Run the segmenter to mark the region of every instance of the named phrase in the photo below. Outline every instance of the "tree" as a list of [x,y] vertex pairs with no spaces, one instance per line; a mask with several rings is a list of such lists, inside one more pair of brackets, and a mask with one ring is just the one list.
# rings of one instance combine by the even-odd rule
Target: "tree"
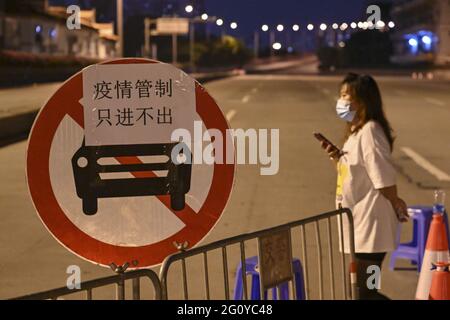
[[227,36],[214,40],[214,41],[198,45],[196,51],[198,55],[198,59],[197,61],[198,65],[208,67],[218,67],[237,66],[241,67],[250,60],[251,54],[242,42],[231,36]]

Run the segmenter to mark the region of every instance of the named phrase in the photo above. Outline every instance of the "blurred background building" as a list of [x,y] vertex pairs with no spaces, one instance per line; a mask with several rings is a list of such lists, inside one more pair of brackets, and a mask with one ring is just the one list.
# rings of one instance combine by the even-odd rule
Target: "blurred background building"
[[392,62],[401,64],[420,63],[431,63],[437,65],[450,65],[450,0],[395,0],[391,13],[397,27],[392,37],[394,50],[394,54],[391,59]]
[[39,54],[43,53],[53,55],[68,55],[98,59],[110,58],[116,56],[116,47],[117,37],[114,32],[114,22],[100,23],[96,22],[96,9],[80,10],[81,29],[70,30],[66,25],[67,16],[67,6],[51,6],[47,0],[20,0],[12,1],[0,0],[1,19],[0,24],[0,49]]

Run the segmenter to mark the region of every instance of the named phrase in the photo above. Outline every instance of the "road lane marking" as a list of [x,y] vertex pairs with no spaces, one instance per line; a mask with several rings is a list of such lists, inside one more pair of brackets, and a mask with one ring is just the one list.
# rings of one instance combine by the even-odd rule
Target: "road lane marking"
[[231,121],[231,120],[236,114],[237,113],[236,110],[232,109],[231,110],[227,112],[226,117],[227,121]]
[[249,101],[250,97],[250,95],[246,95],[242,98],[241,102],[242,100],[242,103],[247,103]]
[[401,150],[415,162],[421,167],[434,176],[440,181],[450,181],[450,176],[446,173],[435,166],[426,159],[416,152],[410,148],[406,147],[402,147]]
[[428,97],[425,97],[425,100],[430,103],[438,106],[445,106],[445,103],[440,100]]

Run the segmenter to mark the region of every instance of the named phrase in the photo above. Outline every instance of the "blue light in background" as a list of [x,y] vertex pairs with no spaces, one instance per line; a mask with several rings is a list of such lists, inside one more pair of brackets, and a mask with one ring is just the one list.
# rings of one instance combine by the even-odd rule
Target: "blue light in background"
[[434,45],[438,40],[436,36],[433,32],[425,30],[419,30],[417,32],[405,35],[404,37],[408,45],[407,49],[409,53],[414,55],[422,53],[431,53],[434,49]]
[[436,41],[436,37],[434,33],[429,31],[422,30],[417,33],[421,40],[421,44],[423,51],[428,52],[432,51],[433,49],[433,45]]
[[51,38],[56,38],[57,34],[57,32],[55,28],[54,28],[50,29],[50,30],[49,34]]
[[418,42],[415,38],[411,38],[408,40],[408,44],[413,48],[417,48],[418,44]]
[[40,33],[42,31],[42,27],[40,25],[36,25],[35,30],[36,33]]
[[422,42],[426,45],[431,45],[432,43],[432,39],[428,36],[423,36],[422,38]]
[[407,49],[410,54],[415,55],[419,53],[419,42],[416,34],[409,34],[405,36],[407,43],[408,44]]

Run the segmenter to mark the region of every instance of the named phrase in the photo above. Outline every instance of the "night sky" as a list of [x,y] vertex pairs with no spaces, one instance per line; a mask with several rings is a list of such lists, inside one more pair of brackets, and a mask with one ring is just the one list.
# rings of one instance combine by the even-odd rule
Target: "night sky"
[[[306,31],[306,24],[313,23],[318,29],[318,24],[325,23],[329,26],[333,23],[349,23],[367,18],[365,12],[368,5],[377,2],[385,2],[390,0],[253,0],[204,0],[206,11],[210,16],[214,16],[224,19],[224,24],[221,28],[212,23],[208,25],[209,33],[220,34],[221,30],[228,34],[239,38],[252,47],[254,31],[260,31],[263,24],[267,24],[272,28],[281,23],[286,27],[284,33],[276,32],[276,41],[292,44],[299,39],[306,39],[306,48],[313,39],[307,40],[313,34]],[[101,22],[115,20],[115,8],[116,0],[50,0],[50,4],[61,5],[78,4],[85,8],[95,7],[97,11],[97,19]],[[153,10],[148,1],[142,0],[123,0],[125,17],[126,21],[136,16],[149,16],[157,14]],[[185,4],[189,4],[193,0],[179,0],[179,5],[176,14],[183,17],[188,15],[184,10]],[[261,34],[260,39],[261,46],[268,46],[269,40],[268,34]],[[143,30],[128,30],[140,40],[143,36],[139,33]],[[294,34],[292,24],[299,24],[302,32]],[[233,30],[229,27],[231,22],[238,22],[238,30]],[[176,0],[164,0],[165,7]],[[134,46],[140,48],[141,42]],[[155,4],[159,0],[153,0]]]
[[[360,19],[364,15],[367,5],[377,1],[361,0],[204,0],[207,13],[211,16],[216,16],[224,19],[227,27],[227,32],[243,37],[251,35],[257,29],[259,30],[262,24],[274,25],[282,23],[291,28],[294,23],[300,24],[304,28],[309,23],[320,23],[324,22],[328,24],[336,22],[340,23],[345,22],[349,22]],[[82,6],[96,7],[101,21],[103,16],[107,19],[115,19],[115,0],[50,0],[50,3],[57,5],[66,5],[79,3]],[[152,14],[146,11],[145,0],[123,0],[125,9],[125,15],[130,16],[137,14]],[[236,31],[230,32],[229,24],[233,21],[237,22],[239,26]],[[182,10],[178,14],[183,15],[186,13]],[[189,3],[189,0],[181,0],[181,2]]]

